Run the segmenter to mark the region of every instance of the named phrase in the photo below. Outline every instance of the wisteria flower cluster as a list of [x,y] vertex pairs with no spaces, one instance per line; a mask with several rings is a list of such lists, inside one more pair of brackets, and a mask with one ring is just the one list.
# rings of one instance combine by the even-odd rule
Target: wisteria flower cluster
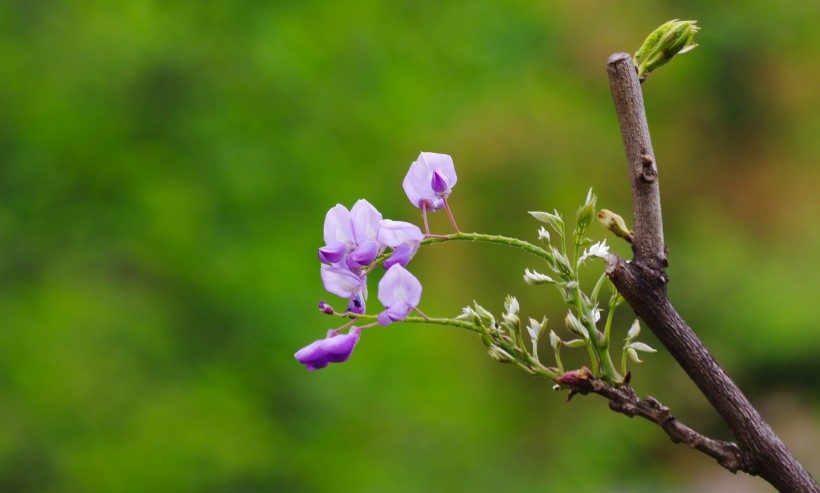
[[[403,183],[403,187],[411,203],[423,211],[426,236],[417,225],[406,222],[384,219],[381,213],[365,199],[358,200],[350,210],[339,204],[329,210],[324,223],[324,245],[318,249],[318,257],[322,263],[320,273],[326,291],[347,299],[347,309],[340,314],[322,300],[319,309],[328,314],[350,317],[350,322],[337,329],[330,329],[326,337],[307,346],[296,353],[295,358],[310,370],[323,368],[332,363],[347,361],[358,341],[362,330],[379,325],[384,326],[405,319],[412,310],[427,318],[417,307],[421,299],[422,287],[420,281],[405,268],[418,250],[421,243],[429,233],[427,214],[445,207],[454,227],[455,223],[447,201],[457,178],[452,158],[444,154],[422,152],[411,165]],[[379,264],[386,270],[378,286],[378,299],[385,308],[376,317],[376,323],[359,326],[353,325],[365,317],[368,293],[367,277]],[[347,328],[347,334],[341,334]]]
[[[613,286],[603,330],[598,328],[604,310],[599,306],[598,297],[607,277],[602,273],[591,292],[584,292],[580,285],[580,269],[593,259],[606,257],[610,250],[605,241],[595,242],[585,235],[595,218],[607,229],[628,242],[632,235],[621,217],[605,208],[596,214],[596,198],[591,190],[576,215],[575,227],[569,235],[559,212],[530,212],[532,216],[546,225],[538,230],[539,246],[517,239],[500,236],[460,232],[447,201],[458,179],[452,158],[445,154],[422,152],[411,165],[403,182],[403,188],[412,205],[422,210],[424,232],[417,226],[407,222],[385,219],[374,206],[364,199],[357,201],[350,210],[339,204],[329,210],[324,223],[324,246],[319,248],[320,274],[326,290],[347,300],[346,310],[339,312],[323,301],[319,305],[321,312],[350,320],[339,328],[329,330],[326,337],[310,344],[296,353],[294,357],[310,371],[348,360],[365,329],[405,321],[461,327],[478,333],[493,359],[515,364],[531,374],[551,379],[559,386],[571,386],[580,379],[596,377],[616,385],[628,379],[627,358],[640,363],[637,351],[654,352],[648,345],[636,341],[640,328],[637,319],[624,340],[620,372],[609,355],[611,327],[614,311],[623,300]],[[504,312],[499,319],[476,302],[454,318],[429,318],[418,309],[422,291],[421,282],[405,268],[421,246],[457,240],[490,242],[524,250],[544,260],[547,273],[527,268],[522,278],[530,285],[553,285],[569,308],[564,319],[566,330],[575,338],[565,341],[551,329],[549,335],[556,366],[542,365],[538,352],[539,339],[546,332],[547,318],[538,321],[530,317],[526,330],[522,330],[518,300],[509,295],[504,303]],[[592,370],[583,367],[565,372],[560,353],[562,347],[586,347]],[[378,299],[385,308],[376,315],[367,314],[367,277],[380,265],[385,271],[378,285]],[[430,234],[427,213],[446,210],[454,232],[446,235]]]

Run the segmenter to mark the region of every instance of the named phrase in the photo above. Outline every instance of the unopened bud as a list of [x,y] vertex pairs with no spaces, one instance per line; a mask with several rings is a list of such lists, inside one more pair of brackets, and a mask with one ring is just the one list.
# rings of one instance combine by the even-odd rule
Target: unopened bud
[[617,236],[624,239],[630,243],[632,242],[633,237],[633,233],[628,229],[624,220],[621,216],[607,209],[601,209],[597,215],[597,219],[605,228],[613,233]]
[[557,378],[556,381],[561,384],[571,387],[574,387],[585,382],[593,377],[592,373],[585,367],[580,369],[566,372]]
[[318,307],[320,311],[324,313],[329,315],[333,315],[335,312],[333,308],[328,304],[325,301],[321,300]]
[[685,53],[695,48],[697,44],[693,42],[695,33],[699,31],[699,27],[695,25],[697,21],[681,21],[676,19],[663,24],[649,35],[635,55],[634,62],[638,70],[638,77],[643,80],[650,75],[653,71],[669,62],[675,55]]

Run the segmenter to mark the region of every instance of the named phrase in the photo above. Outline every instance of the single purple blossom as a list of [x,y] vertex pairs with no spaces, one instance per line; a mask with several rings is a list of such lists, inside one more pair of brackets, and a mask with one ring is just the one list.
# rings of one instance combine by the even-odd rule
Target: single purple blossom
[[323,264],[320,273],[325,289],[329,292],[349,299],[348,311],[358,314],[365,314],[367,291],[366,278],[362,278],[350,271],[340,267],[333,267]]
[[397,264],[390,267],[379,283],[378,299],[387,308],[377,316],[380,325],[385,326],[395,321],[404,320],[410,311],[416,307],[420,301],[422,287],[418,279],[403,267]]
[[403,183],[403,187],[409,199],[414,206],[426,210],[436,211],[445,206],[445,200],[450,194],[457,181],[457,177],[452,159],[449,155],[429,152],[421,152],[417,160],[412,163]]
[[379,223],[383,217],[366,199],[359,199],[350,211],[340,204],[329,210],[326,216],[324,227],[324,234],[325,246],[319,248],[318,254],[320,261],[336,266],[344,260],[349,268],[356,270],[372,263],[375,259],[384,249],[384,245],[378,242]]
[[340,335],[334,330],[329,330],[326,338],[314,342],[298,351],[294,355],[295,359],[301,363],[306,365],[307,371],[312,371],[326,367],[331,363],[337,363],[346,361],[351,356],[352,352],[360,337],[361,328],[352,326],[347,334]]

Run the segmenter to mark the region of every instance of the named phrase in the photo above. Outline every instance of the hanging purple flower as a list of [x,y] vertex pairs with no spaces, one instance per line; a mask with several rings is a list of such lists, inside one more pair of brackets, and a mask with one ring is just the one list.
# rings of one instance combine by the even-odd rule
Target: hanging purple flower
[[378,241],[394,249],[393,253],[384,263],[384,268],[389,269],[393,265],[398,264],[405,267],[409,261],[415,254],[419,248],[420,242],[424,239],[424,235],[417,226],[407,222],[387,220],[381,220],[378,236]]
[[320,261],[336,266],[344,260],[351,270],[356,270],[372,263],[375,259],[384,249],[384,245],[377,241],[379,225],[382,215],[366,199],[359,199],[350,211],[340,204],[329,210],[326,216],[324,227],[324,234],[325,246],[320,248],[318,254]]
[[329,330],[326,338],[314,342],[296,352],[294,356],[296,360],[305,365],[308,371],[312,371],[326,367],[331,363],[337,363],[346,361],[351,356],[352,352],[360,337],[361,328],[353,326],[347,334],[340,335],[334,330]]
[[362,278],[350,271],[339,267],[333,267],[323,264],[320,273],[325,289],[329,292],[344,298],[348,298],[349,302],[347,310],[357,314],[361,314],[365,313],[367,292],[366,278]]
[[416,277],[400,265],[396,264],[389,268],[379,283],[379,290],[378,295],[379,301],[387,308],[376,317],[380,325],[385,326],[395,321],[404,320],[410,311],[416,307],[420,301],[422,286]]
[[452,159],[450,155],[428,152],[421,152],[417,160],[412,163],[403,183],[403,187],[411,203],[416,207],[433,211],[440,209],[445,206],[445,200],[450,194],[457,181],[457,177]]

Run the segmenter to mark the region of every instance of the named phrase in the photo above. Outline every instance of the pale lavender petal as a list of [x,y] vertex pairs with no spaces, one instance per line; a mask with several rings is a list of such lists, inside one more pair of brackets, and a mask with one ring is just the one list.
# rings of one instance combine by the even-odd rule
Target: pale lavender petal
[[444,154],[428,152],[423,152],[419,159],[423,159],[431,171],[431,174],[438,171],[447,184],[447,188],[452,188],[457,183],[457,175],[455,171],[454,163],[450,155]]
[[402,244],[417,244],[424,239],[424,235],[418,226],[408,222],[388,220],[381,220],[378,235],[378,241],[392,248],[395,248]]
[[318,249],[318,256],[320,261],[332,264],[338,263],[343,259],[348,247],[348,246],[343,243],[338,242],[334,242]]
[[337,267],[333,267],[323,264],[320,273],[325,289],[329,292],[345,298],[362,292],[363,288],[363,281],[355,274],[347,270]]
[[326,245],[331,245],[337,243],[341,243],[348,245],[352,248],[354,242],[354,238],[351,215],[347,208],[340,204],[338,204],[327,212],[324,225],[324,240]]
[[382,219],[381,213],[365,199],[361,199],[355,203],[350,212],[351,214],[353,235],[356,244],[361,244],[368,241],[376,241],[379,228],[379,223]]
[[418,250],[419,248],[419,243],[413,244],[404,243],[395,248],[391,255],[383,262],[383,266],[386,270],[397,264],[406,267],[409,262]]
[[378,299],[384,306],[388,308],[395,305],[405,304],[413,307],[417,306],[420,300],[422,290],[422,286],[416,277],[400,265],[396,264],[389,268],[379,283],[379,288]]

